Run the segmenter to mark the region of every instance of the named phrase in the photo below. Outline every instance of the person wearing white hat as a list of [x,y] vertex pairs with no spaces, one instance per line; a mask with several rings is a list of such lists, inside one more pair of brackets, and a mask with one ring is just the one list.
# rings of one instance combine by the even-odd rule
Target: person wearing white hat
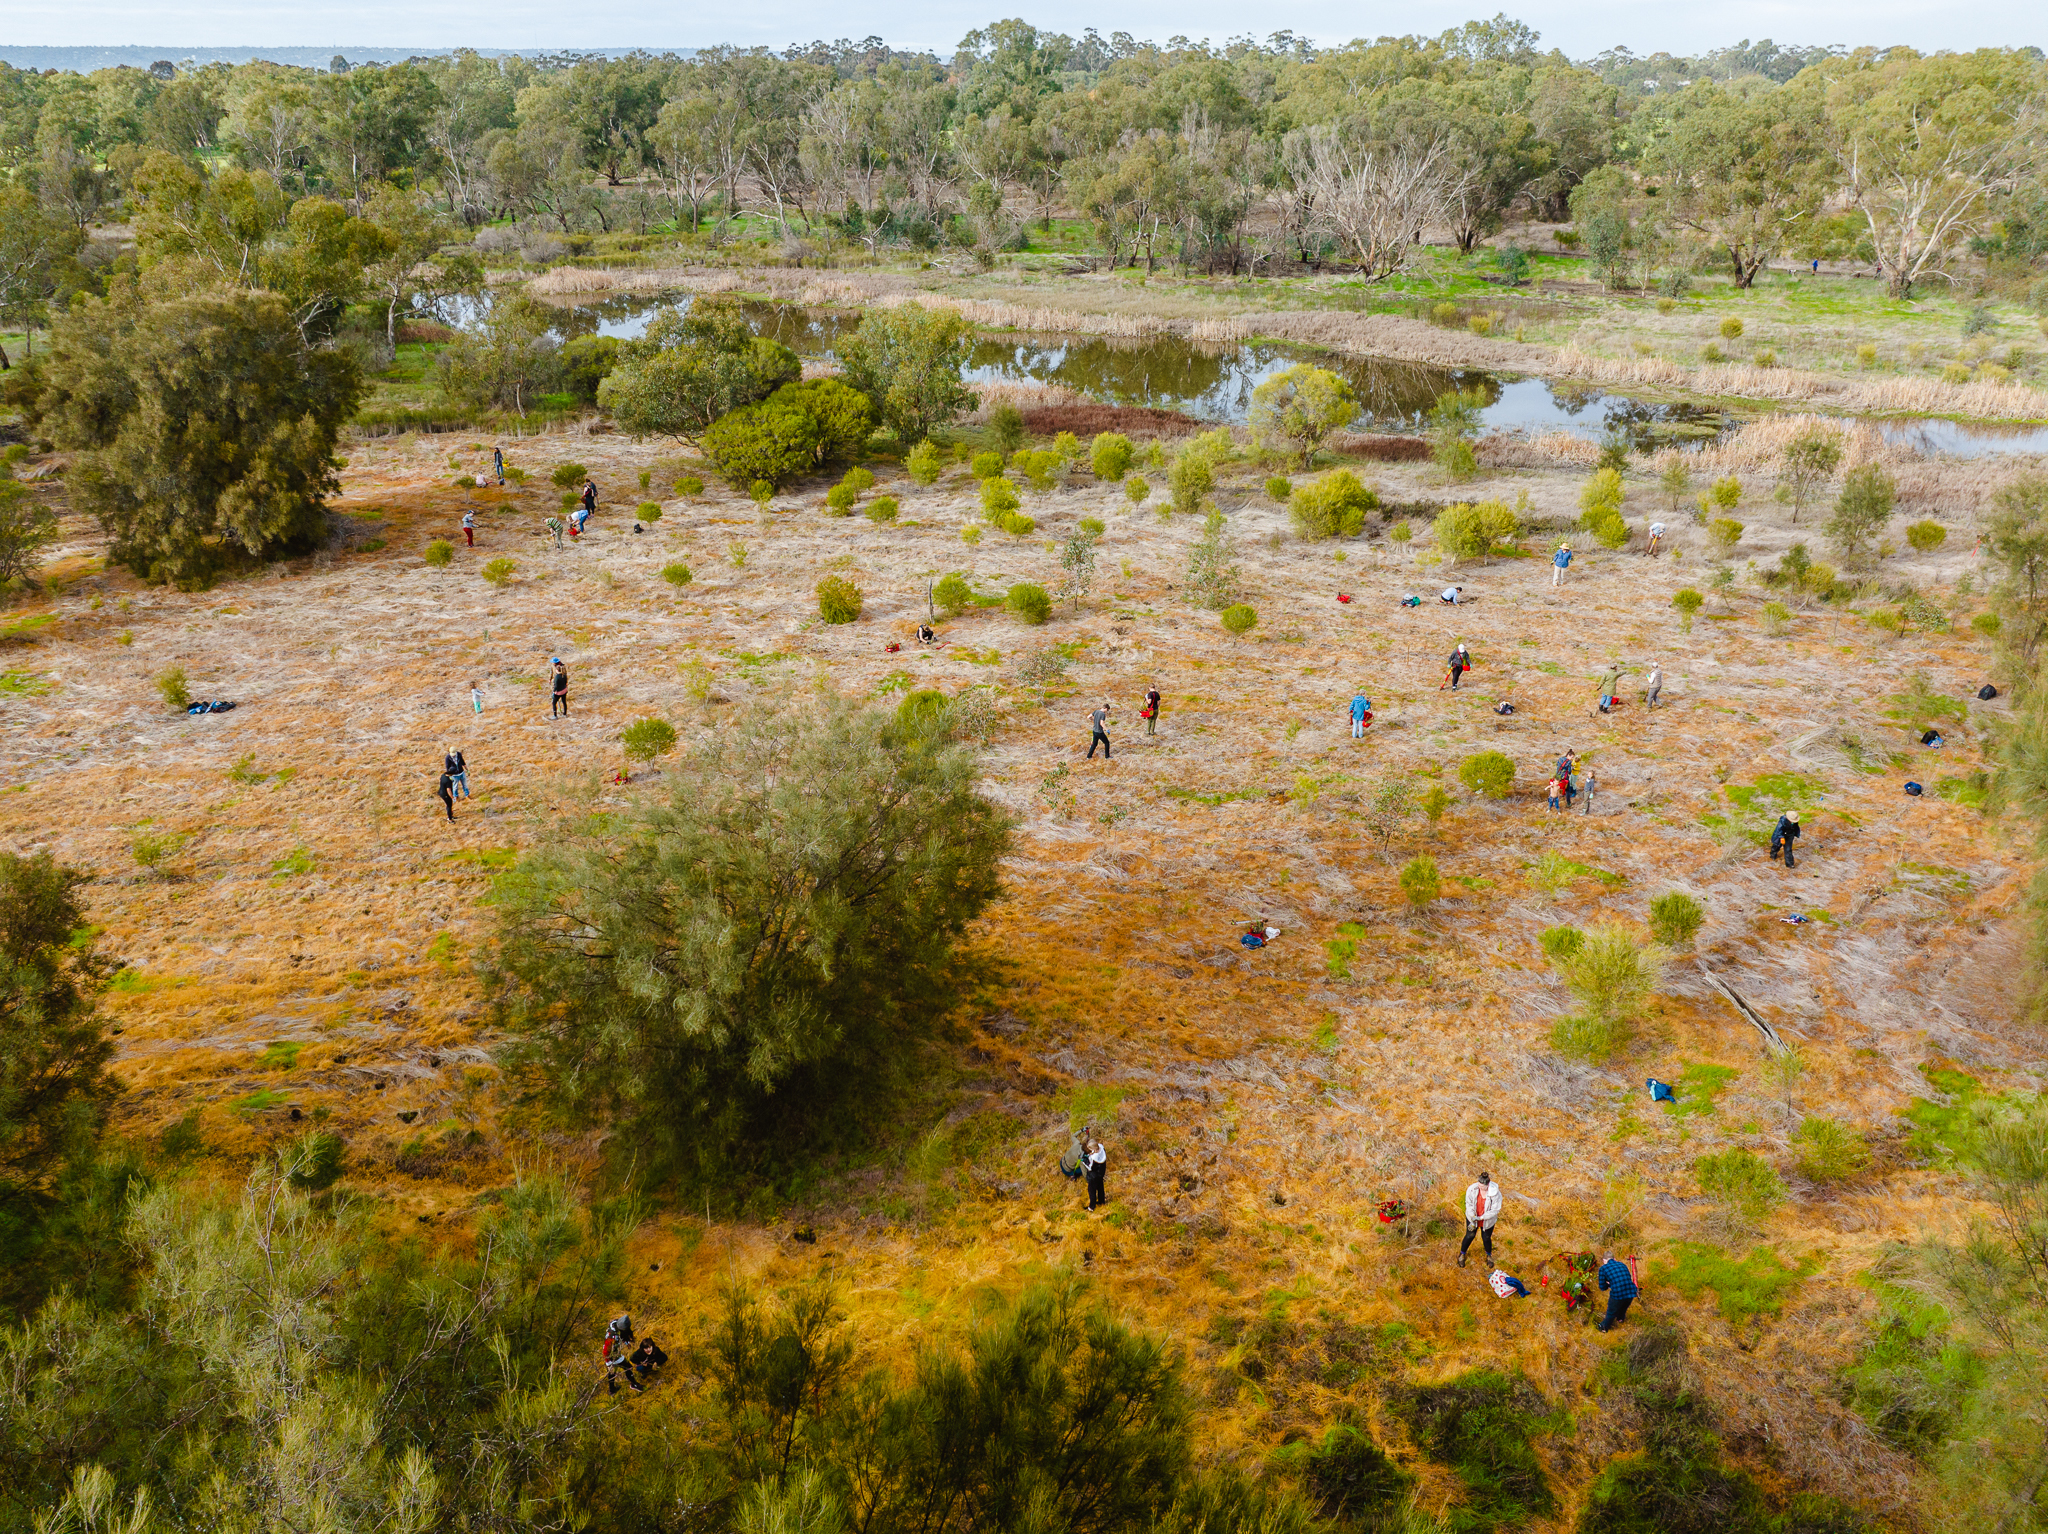
[[1572,554],[1569,543],[1560,543],[1553,556],[1553,587],[1561,585],[1562,577],[1571,562]]
[[1770,842],[1769,853],[1772,860],[1779,860],[1782,849],[1782,859],[1785,867],[1791,868],[1796,865],[1794,844],[1801,833],[1799,812],[1789,810],[1780,819],[1773,831]]

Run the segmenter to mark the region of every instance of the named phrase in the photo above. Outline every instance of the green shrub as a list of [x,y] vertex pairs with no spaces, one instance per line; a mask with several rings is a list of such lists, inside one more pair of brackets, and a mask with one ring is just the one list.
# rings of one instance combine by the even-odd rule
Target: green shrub
[[1590,518],[1603,509],[1618,512],[1626,497],[1626,486],[1620,472],[1613,468],[1601,468],[1596,471],[1581,489],[1579,499],[1582,513],[1581,526],[1590,531],[1592,526]]
[[1308,364],[1298,364],[1261,381],[1254,389],[1247,421],[1256,439],[1270,451],[1289,450],[1305,469],[1312,462],[1315,451],[1330,433],[1350,423],[1359,414],[1360,404],[1348,382],[1334,372]]
[[1715,1247],[1697,1243],[1678,1242],[1671,1249],[1671,1263],[1652,1270],[1649,1279],[1650,1286],[1667,1286],[1690,1301],[1709,1289],[1715,1293],[1722,1317],[1731,1325],[1742,1326],[1761,1315],[1781,1313],[1787,1295],[1815,1270],[1807,1265],[1789,1266],[1766,1248],[1759,1247],[1738,1261]]
[[690,583],[693,579],[693,572],[687,563],[678,561],[665,565],[660,572],[662,578],[673,586],[679,588]]
[[1458,778],[1470,791],[1492,799],[1503,799],[1511,792],[1516,768],[1511,758],[1497,751],[1487,750],[1467,757],[1458,768]]
[[1619,512],[1610,507],[1602,506],[1581,516],[1579,524],[1605,548],[1616,549],[1625,546],[1629,538],[1629,531],[1626,522]]
[[747,493],[757,506],[765,509],[773,498],[776,488],[772,480],[760,479],[752,482],[747,488]]
[[1265,482],[1264,489],[1269,498],[1284,505],[1293,493],[1292,482],[1283,476],[1271,476]]
[[1988,638],[1997,637],[2002,627],[2002,622],[1999,614],[1992,612],[1975,614],[1970,621],[1971,628],[1979,634]]
[[1627,929],[1608,922],[1588,929],[1574,953],[1552,961],[1582,1010],[1559,1020],[1552,1030],[1552,1047],[1567,1056],[1603,1064],[1628,1046],[1648,997],[1661,977],[1668,955],[1662,947],[1640,944]]
[[985,450],[974,454],[969,463],[970,474],[978,480],[989,481],[1002,474],[1004,467],[1004,454]]
[[850,488],[857,494],[865,493],[873,487],[876,481],[873,472],[864,466],[856,464],[848,469],[842,477],[840,483]]
[[927,439],[917,443],[904,458],[904,469],[915,484],[927,487],[936,482],[942,472],[943,461],[936,444]]
[[1151,485],[1142,477],[1130,476],[1124,482],[1126,496],[1134,507],[1141,505],[1150,497]]
[[1744,323],[1739,317],[1729,316],[1720,321],[1719,329],[1721,337],[1726,340],[1735,340],[1742,336],[1744,329]]
[[974,594],[970,583],[960,573],[949,573],[935,583],[932,595],[936,604],[950,614],[959,612],[974,604]]
[[989,437],[1001,454],[1006,457],[1019,449],[1026,440],[1026,428],[1021,411],[1013,404],[1006,403],[997,406],[989,413],[987,429]]
[[1730,518],[1717,518],[1710,523],[1708,531],[1717,548],[1724,554],[1732,551],[1739,541],[1745,529],[1745,524]]
[[1388,529],[1388,537],[1397,544],[1406,545],[1413,536],[1413,531],[1408,519],[1404,517],[1395,521]]
[[1214,488],[1214,463],[1211,456],[1189,445],[1175,455],[1168,472],[1168,487],[1173,511],[1185,514],[1193,514]]
[[1683,630],[1689,633],[1695,616],[1704,603],[1704,598],[1697,590],[1689,587],[1680,589],[1673,594],[1672,605],[1679,611]]
[[863,604],[862,592],[850,579],[836,575],[827,575],[817,584],[816,593],[820,615],[826,623],[835,625],[854,622],[861,616]]
[[1451,805],[1451,799],[1440,783],[1432,783],[1417,803],[1418,807],[1433,827],[1437,826],[1445,812]]
[[1237,603],[1223,609],[1220,615],[1223,626],[1234,635],[1242,636],[1256,626],[1258,619],[1257,611],[1247,604]]
[[663,507],[657,502],[650,501],[642,503],[636,507],[635,515],[637,520],[648,523],[656,522],[660,520],[663,514]]
[[1398,876],[1398,884],[1410,906],[1419,912],[1425,910],[1441,894],[1441,882],[1438,866],[1432,856],[1422,855],[1413,859],[1403,867]]
[[885,495],[877,497],[869,504],[866,513],[871,521],[878,524],[894,523],[899,514],[899,504],[896,497]]
[[674,750],[678,739],[677,732],[671,724],[659,717],[649,716],[641,719],[628,726],[619,737],[628,760],[649,762]]
[[652,468],[643,468],[638,473],[637,479],[638,487],[644,492],[651,488]]
[[1396,1399],[1417,1443],[1430,1458],[1449,1467],[1465,1487],[1454,1527],[1462,1534],[1480,1534],[1528,1528],[1556,1512],[1556,1500],[1531,1440],[1534,1433],[1554,1431],[1568,1424],[1570,1418],[1554,1410],[1525,1379],[1489,1369],[1472,1370],[1443,1384],[1417,1387]]
[[1554,964],[1561,964],[1576,956],[1582,950],[1586,935],[1578,928],[1568,925],[1559,925],[1545,929],[1539,936],[1539,944],[1546,957]]
[[580,463],[568,462],[557,465],[551,472],[550,481],[559,488],[572,489],[580,486],[589,477],[585,466]]
[[1341,1423],[1330,1426],[1317,1446],[1302,1458],[1303,1484],[1321,1516],[1343,1529],[1390,1528],[1412,1493],[1417,1479],[1394,1462],[1373,1440],[1356,1427]]
[[[331,1132],[318,1132],[302,1141],[302,1154],[288,1156],[286,1164],[292,1167],[286,1179],[291,1186],[304,1192],[315,1193],[324,1192],[338,1181],[345,1171],[346,1149],[342,1137]],[[165,1137],[166,1151],[170,1150],[170,1136],[168,1130]],[[193,1125],[193,1140],[197,1138],[196,1120]]]
[[1367,516],[1379,507],[1379,497],[1348,469],[1335,469],[1304,485],[1295,488],[1289,501],[1290,518],[1297,532],[1304,538],[1356,537],[1362,530]]
[[1801,1172],[1817,1183],[1834,1183],[1848,1180],[1866,1170],[1871,1154],[1861,1133],[1851,1127],[1823,1117],[1806,1117],[1792,1137]]
[[1918,552],[1928,552],[1943,546],[1947,537],[1947,530],[1944,525],[1930,519],[1924,519],[1908,526],[1905,531],[1909,545]]
[[1083,455],[1083,447],[1077,436],[1069,431],[1062,431],[1055,434],[1051,449],[1063,464],[1073,466],[1079,463]]
[[856,492],[849,486],[842,483],[833,486],[828,490],[825,500],[827,510],[829,514],[842,517],[850,515],[856,500]]
[[1002,531],[1013,536],[1023,537],[1031,535],[1036,530],[1036,524],[1033,518],[1014,511],[1006,511],[998,515],[994,520],[996,526]]
[[1703,923],[1705,911],[1701,903],[1683,891],[1671,890],[1657,897],[1651,902],[1649,922],[1652,935],[1659,943],[1672,948],[1682,947],[1692,942]]
[[426,564],[433,567],[446,567],[452,562],[454,550],[452,543],[444,539],[434,539],[426,545],[423,555]]
[[1487,501],[1478,504],[1460,503],[1448,507],[1438,514],[1433,527],[1435,540],[1446,555],[1453,559],[1483,558],[1496,546],[1512,542],[1519,534],[1519,521],[1514,511],[1501,502]]
[[1043,588],[1035,584],[1021,582],[1011,585],[1005,599],[1005,606],[1026,623],[1034,626],[1044,624],[1051,614],[1052,606],[1051,598]]
[[1090,456],[1091,468],[1096,477],[1103,481],[1113,483],[1122,481],[1129,472],[1136,456],[1136,450],[1129,438],[1120,433],[1106,432],[1097,435],[1093,440]]
[[1791,618],[1791,610],[1783,604],[1775,601],[1768,601],[1763,606],[1761,614],[1767,634],[1776,637],[1784,634]]
[[474,489],[478,485],[476,480],[473,476],[465,475],[456,478],[453,482],[456,488],[467,489]]
[[189,694],[186,674],[181,667],[173,666],[159,673],[154,680],[156,688],[167,706],[181,712],[190,705],[191,699]]
[[1744,490],[1738,476],[1728,475],[1714,481],[1707,493],[1710,504],[1721,511],[1732,511],[1740,504]]
[[759,403],[742,407],[717,420],[703,435],[704,451],[722,477],[736,488],[762,481],[778,486],[834,461],[852,458],[866,443],[873,421],[867,398],[835,378],[784,384]]
[[1759,1219],[1784,1200],[1786,1190],[1774,1169],[1751,1150],[1738,1146],[1717,1154],[1702,1156],[1694,1160],[1693,1169],[1703,1192],[1709,1197],[1747,1218]]
[[1063,461],[1058,454],[1048,450],[1022,450],[1012,455],[1011,464],[1015,471],[1023,474],[1034,490],[1043,493],[1054,488],[1056,476],[1063,466]]
[[1090,516],[1079,519],[1078,525],[1081,531],[1093,538],[1100,539],[1106,534],[1106,524],[1100,519]]
[[1703,362],[1710,364],[1719,364],[1725,360],[1725,355],[1718,344],[1710,342],[1701,348],[1701,357]]
[[482,567],[481,573],[484,579],[495,586],[502,587],[508,584],[517,567],[516,562],[509,558],[501,556],[491,560]]
[[1003,514],[1017,511],[1021,505],[1021,497],[1016,488],[1007,478],[988,478],[982,482],[980,500],[987,519],[1000,525],[999,519]]

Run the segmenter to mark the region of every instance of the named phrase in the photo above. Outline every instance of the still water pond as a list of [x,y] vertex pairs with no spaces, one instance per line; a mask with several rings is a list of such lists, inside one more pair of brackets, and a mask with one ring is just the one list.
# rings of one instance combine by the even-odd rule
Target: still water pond
[[[1457,389],[1479,394],[1483,430],[1534,433],[1559,431],[1593,440],[1623,432],[1636,445],[1715,437],[1737,424],[1730,413],[1697,404],[1643,400],[1583,385],[1470,369],[1456,369],[1377,358],[1336,357],[1269,343],[1210,345],[1168,335],[1130,341],[1089,338],[982,338],[973,351],[969,375],[972,381],[1031,381],[1063,385],[1101,402],[1177,410],[1201,420],[1243,422],[1257,384],[1299,362],[1310,359],[1345,376],[1365,407],[1357,431],[1417,432],[1438,395]],[[1917,420],[1878,422],[1885,436],[1931,456],[1967,457],[2048,451],[2048,428]],[[749,302],[742,305],[756,332],[779,340],[803,356],[829,358],[859,317],[777,303]],[[565,336],[592,333],[629,338],[642,334],[652,314],[678,295],[629,295],[566,309],[560,329]]]

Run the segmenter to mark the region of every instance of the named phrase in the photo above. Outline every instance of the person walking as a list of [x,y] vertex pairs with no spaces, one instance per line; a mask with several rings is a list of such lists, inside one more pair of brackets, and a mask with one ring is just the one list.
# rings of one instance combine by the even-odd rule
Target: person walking
[[1355,694],[1349,706],[1352,739],[1363,738],[1372,716],[1371,702],[1361,690]]
[[1445,679],[1440,682],[1439,691],[1447,686],[1452,690],[1458,690],[1460,679],[1464,671],[1470,669],[1472,664],[1467,646],[1461,641],[1455,647],[1447,659],[1447,669]]
[[1585,800],[1582,813],[1590,815],[1593,798],[1597,780],[1595,773],[1589,769],[1584,775],[1581,790],[1581,797]]
[[1610,666],[1598,685],[1598,711],[1603,714],[1610,713],[1623,669],[1619,666]]
[[557,715],[567,717],[569,713],[569,677],[564,663],[559,657],[552,661],[553,669],[551,696],[551,718]]
[[1113,709],[1113,704],[1105,699],[1099,707],[1091,713],[1092,734],[1088,757],[1092,761],[1097,744],[1101,746],[1105,760],[1111,759],[1110,740],[1106,733],[1107,718]]
[[502,446],[494,446],[493,455],[493,469],[497,484],[502,488],[505,483],[504,458]]
[[1598,1288],[1607,1292],[1609,1297],[1606,1312],[1602,1320],[1596,1324],[1596,1330],[1605,1333],[1624,1319],[1632,1301],[1639,1295],[1638,1287],[1627,1264],[1609,1254],[1604,1256],[1597,1273]]
[[1088,1139],[1085,1161],[1089,1203],[1088,1207],[1091,1211],[1107,1203],[1105,1184],[1106,1180],[1106,1149],[1100,1140],[1093,1137],[1091,1128]]
[[1481,1239],[1485,1257],[1490,1265],[1493,1260],[1493,1231],[1502,1206],[1502,1192],[1498,1185],[1493,1183],[1489,1173],[1482,1171],[1475,1182],[1467,1187],[1465,1198],[1466,1229],[1458,1258],[1458,1266],[1462,1268],[1467,1264],[1469,1248],[1475,1236]]
[[478,683],[472,682],[470,689],[470,695],[474,715],[480,715],[483,711],[483,697]]
[[1572,805],[1575,791],[1573,781],[1575,769],[1575,752],[1570,748],[1558,759],[1555,770],[1557,778],[1562,782],[1565,799],[1565,808],[1568,812]]
[[449,773],[445,771],[439,777],[436,793],[444,805],[449,822],[454,822],[453,806],[454,798],[452,788],[453,779]]
[[1161,705],[1161,693],[1155,685],[1149,687],[1145,695],[1145,705],[1143,716],[1146,722],[1145,733],[1149,736],[1156,735],[1156,728]]
[[1660,664],[1654,664],[1645,681],[1645,709],[1653,709],[1657,704],[1663,681]]
[[444,771],[450,777],[453,787],[461,798],[472,798],[466,777],[466,763],[462,752],[458,749],[450,747],[444,758]]
[[461,527],[465,534],[466,546],[474,547],[475,514],[473,509],[465,511],[461,520]]
[[1801,834],[1800,818],[1798,811],[1789,811],[1781,816],[1772,833],[1769,846],[1769,855],[1772,860],[1778,860],[1782,854],[1783,865],[1789,870],[1796,866],[1794,844]]
[[1561,543],[1552,558],[1553,570],[1553,588],[1561,585],[1563,575],[1569,567],[1572,559],[1572,552],[1568,543]]

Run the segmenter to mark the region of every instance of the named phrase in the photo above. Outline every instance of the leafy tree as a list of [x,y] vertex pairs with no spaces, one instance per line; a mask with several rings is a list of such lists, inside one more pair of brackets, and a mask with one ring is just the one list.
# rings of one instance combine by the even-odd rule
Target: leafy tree
[[774,340],[755,335],[735,302],[714,296],[698,297],[686,312],[670,308],[655,317],[642,340],[630,344],[622,362],[598,387],[597,402],[611,412],[620,429],[636,437],[665,436],[697,443],[719,419],[767,397],[801,377],[801,363],[794,352]]
[[1824,528],[1844,563],[1856,568],[1869,562],[1871,541],[1890,519],[1897,491],[1890,473],[1875,463],[1859,466],[1846,476],[1833,513]]
[[437,362],[441,383],[449,395],[478,409],[507,408],[519,414],[558,381],[561,363],[559,342],[553,331],[554,317],[543,305],[520,294],[497,298],[472,327],[459,334],[444,350]]
[[2044,642],[2048,642],[2048,475],[2030,474],[2014,477],[1995,494],[1993,515],[1985,532],[1985,549],[2003,569],[1996,593],[2001,643],[2010,658],[2010,672],[2018,689],[2031,685]]
[[1644,162],[1646,171],[1662,180],[1662,197],[1676,222],[1704,248],[1728,263],[1736,288],[1745,290],[1770,260],[1792,243],[1817,215],[1829,190],[1819,102],[1812,91],[1778,91],[1705,83],[1673,95]]
[[1241,593],[1242,573],[1236,559],[1237,547],[1227,519],[1218,511],[1212,510],[1205,519],[1203,534],[1190,548],[1185,583],[1190,601],[1213,610],[1221,610],[1236,604]]
[[460,232],[423,198],[391,186],[380,187],[364,209],[364,215],[384,237],[384,251],[367,262],[363,276],[364,286],[382,300],[386,313],[387,341],[395,346],[397,324],[401,318],[432,313],[437,301],[479,292],[483,279],[482,267],[472,248],[451,249]]
[[1923,57],[1908,50],[1868,51],[1820,65],[1813,83],[1825,92],[1824,129],[1848,194],[1861,218],[1891,296],[1903,300],[1924,277],[1942,272],[1969,238],[1986,232],[1997,193],[2036,162],[2042,89],[2038,64],[2017,51],[1985,48],[1966,53],[1942,52]]
[[[78,276],[77,257],[85,242],[81,230],[50,208],[26,185],[0,185],[0,318],[10,319],[27,331],[46,317],[49,303]],[[0,349],[0,370],[12,366],[4,350]]]
[[37,567],[39,552],[56,538],[59,529],[55,513],[15,478],[12,462],[0,461],[0,583],[29,579]]
[[1095,577],[1098,543],[1097,536],[1084,527],[1077,527],[1062,543],[1059,556],[1062,573],[1062,583],[1058,595],[1069,600],[1073,610],[1078,610],[1078,602],[1091,591]]
[[203,581],[233,549],[254,560],[310,547],[325,532],[323,498],[338,489],[334,445],[362,390],[356,367],[344,353],[308,347],[280,298],[262,293],[213,294],[148,305],[129,284],[102,300],[81,298],[54,332],[41,408],[52,437],[75,454],[71,484],[76,503],[97,515],[112,538],[111,558],[154,580]]
[[1782,454],[1781,491],[1793,506],[1793,520],[1795,525],[1804,506],[1833,475],[1843,457],[1843,445],[1840,433],[1827,427],[1813,426],[1800,431],[1786,446]]
[[1428,432],[1435,462],[1453,482],[1460,482],[1476,474],[1479,467],[1471,444],[1479,428],[1479,416],[1485,402],[1477,392],[1452,391],[1438,397],[1430,415]]
[[1325,437],[1355,419],[1361,406],[1348,383],[1334,372],[1301,363],[1261,382],[1253,391],[1249,423],[1258,440],[1270,447],[1286,444],[1297,453],[1304,468],[1309,466]]
[[878,419],[906,443],[919,442],[978,404],[978,397],[962,384],[962,372],[972,351],[972,329],[956,311],[927,309],[914,303],[867,311],[854,335],[840,347],[845,381],[866,396]]
[[828,701],[810,710],[762,710],[690,748],[669,775],[669,797],[575,825],[519,865],[501,885],[502,1003],[522,1049],[564,1107],[584,1115],[609,1115],[699,1165],[774,1158],[778,1144],[758,1138],[770,1125],[798,1134],[810,1107],[868,1095],[909,1066],[948,1008],[951,946],[993,897],[1010,830],[1004,815],[975,791],[973,759],[964,751],[899,740],[891,717]]

